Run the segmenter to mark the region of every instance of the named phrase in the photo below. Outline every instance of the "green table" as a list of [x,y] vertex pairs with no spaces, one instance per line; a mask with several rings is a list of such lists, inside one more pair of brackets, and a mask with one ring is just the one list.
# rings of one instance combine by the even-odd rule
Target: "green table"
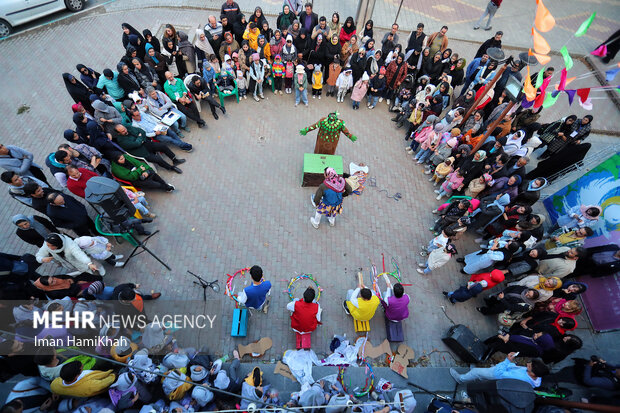
[[334,155],[329,155],[309,153],[305,153],[304,156],[302,187],[313,186],[318,186],[324,181],[324,171],[326,167],[331,167],[335,170],[337,174],[342,175],[343,173],[343,163],[342,156]]

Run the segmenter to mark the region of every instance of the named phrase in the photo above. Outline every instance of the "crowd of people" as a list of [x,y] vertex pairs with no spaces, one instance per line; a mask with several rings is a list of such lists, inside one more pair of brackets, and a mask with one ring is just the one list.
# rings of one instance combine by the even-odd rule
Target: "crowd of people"
[[[365,97],[368,110],[385,101],[397,128],[405,128],[406,150],[436,188],[437,200],[448,198],[432,212],[439,217],[430,229],[434,236],[420,253],[425,259],[417,272],[426,277],[458,254],[454,241],[467,232],[477,233],[479,249],[457,259],[470,279],[457,289],[442,292],[451,304],[464,302],[495,288],[476,309],[483,315],[496,317],[503,331],[487,339],[487,358],[500,351],[509,357],[492,369],[474,369],[464,375],[451,371],[457,383],[510,377],[538,386],[550,363],[560,362],[583,345],[575,331],[582,306],[578,298],[588,285],[568,279],[600,268],[602,276],[618,269],[619,249],[582,247],[601,219],[600,205],[577,205],[546,229],[544,215],[532,212],[551,175],[586,155],[593,116],[571,116],[545,124],[540,122],[542,109],[524,109],[518,104],[501,119],[510,99],[505,89],[510,75],[521,82],[524,63],[514,59],[502,74],[486,49],[501,46],[501,30],[482,44],[469,64],[464,56],[450,49],[447,25],[427,36],[422,22],[407,37],[396,23],[381,37],[368,20],[359,34],[353,17],[317,16],[310,4],[287,0],[272,29],[260,6],[247,19],[233,0],[224,2],[219,19],[212,15],[191,44],[188,35],[168,24],[161,39],[123,22],[121,35],[124,52],[118,62],[100,71],[79,63],[76,74],[62,74],[72,105],[74,129],[64,131],[65,142],[50,152],[43,162],[55,180],[51,183],[28,149],[0,144],[1,177],[11,197],[34,211],[12,217],[19,239],[38,248],[37,254],[0,254],[0,297],[28,302],[12,309],[15,320],[1,328],[19,334],[2,342],[2,378],[19,373],[29,377],[16,385],[1,412],[56,411],[135,411],[146,412],[214,410],[226,401],[246,410],[248,403],[282,405],[276,391],[265,384],[258,368],[245,377],[240,376],[238,352],[231,363],[212,357],[207,349],[182,348],[171,336],[153,327],[139,333],[112,329],[100,332],[117,343],[95,349],[94,356],[57,351],[49,346],[34,350],[32,338],[62,338],[79,330],[30,329],[35,313],[98,311],[95,300],[110,300],[131,313],[144,313],[144,300],[158,299],[160,292],[142,293],[137,284],[105,285],[106,266],[123,267],[123,256],[113,252],[113,243],[101,235],[82,201],[89,180],[100,175],[122,182],[125,193],[143,217],[156,218],[143,190],[160,189],[171,193],[175,188],[156,168],[180,174],[183,160],[172,149],[192,152],[193,146],[182,139],[191,121],[204,128],[201,105],[208,104],[214,120],[226,112],[218,97],[235,93],[260,103],[268,86],[278,95],[295,94],[294,105],[309,104],[309,89],[313,99],[335,98],[339,104],[349,97],[355,111]],[[400,283],[388,284],[385,294],[378,294],[360,281],[358,288],[347,292],[343,310],[361,323],[371,320],[381,305],[389,322],[397,323],[409,317],[409,297]],[[306,348],[304,337],[320,325],[322,310],[311,287],[287,306],[299,349]],[[289,406],[325,406],[326,411],[342,411],[350,397],[335,384],[318,382],[285,404]],[[239,302],[248,308],[268,312],[271,284],[257,265],[249,271],[253,282],[239,296]],[[328,212],[329,223],[350,189],[344,179],[330,169],[316,199]],[[54,262],[62,267],[62,275],[44,276],[36,272],[40,266]],[[378,387],[374,398],[399,402],[395,388]],[[411,412],[416,405],[412,393],[405,389],[399,410]],[[533,150],[546,147],[537,168],[526,172]],[[524,368],[513,364],[515,353],[534,359]],[[390,411],[392,404],[375,404],[358,411]],[[553,76],[553,67],[532,75],[532,79]],[[134,227],[140,235],[151,233],[139,224]],[[487,30],[495,10],[488,10]],[[241,400],[217,390],[240,394]],[[330,196],[338,198],[334,205],[325,202]],[[318,228],[319,212],[311,224]],[[52,300],[39,307],[37,300]]]

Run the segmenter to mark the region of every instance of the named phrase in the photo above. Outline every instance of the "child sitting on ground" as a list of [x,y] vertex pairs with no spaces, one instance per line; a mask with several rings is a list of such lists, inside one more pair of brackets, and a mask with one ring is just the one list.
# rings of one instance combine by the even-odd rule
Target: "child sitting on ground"
[[240,98],[247,99],[247,82],[242,70],[237,70],[237,84],[239,95]]
[[352,69],[350,67],[346,67],[342,73],[338,77],[336,83],[338,90],[337,98],[337,102],[343,102],[345,96],[348,91],[353,85]]
[[462,189],[464,178],[459,169],[447,175],[445,182],[441,185],[440,189],[435,191],[438,195],[435,199],[440,200],[444,196],[450,197],[453,191],[458,191]]
[[339,55],[334,55],[334,61],[329,65],[328,70],[328,78],[326,82],[327,84],[326,96],[335,96],[337,89],[336,83],[341,73],[342,68],[340,64],[340,59]]
[[315,64],[312,75],[312,96],[313,100],[317,95],[319,99],[321,99],[321,95],[323,84],[323,77],[322,68],[320,64]]

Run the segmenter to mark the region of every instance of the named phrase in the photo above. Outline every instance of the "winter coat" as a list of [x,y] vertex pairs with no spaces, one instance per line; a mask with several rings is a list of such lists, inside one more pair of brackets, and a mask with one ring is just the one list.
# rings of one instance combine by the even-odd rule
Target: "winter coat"
[[451,257],[450,253],[446,252],[444,248],[437,248],[430,253],[427,260],[427,266],[430,270],[434,270],[444,265],[449,261]]
[[365,96],[368,89],[368,82],[362,81],[360,78],[355,84],[352,90],[351,95],[351,100],[358,102],[360,102],[364,97]]
[[112,172],[114,176],[120,179],[132,182],[136,182],[140,181],[141,176],[144,171],[139,168],[143,166],[147,172],[153,169],[145,162],[139,160],[128,154],[124,155],[126,163],[136,168],[132,170],[120,165],[114,161],[112,164]]
[[105,271],[101,265],[93,261],[81,250],[76,242],[68,236],[60,233],[59,235],[63,242],[63,247],[51,250],[45,242],[36,254],[36,262],[43,263],[42,258],[51,257],[69,271],[82,273],[86,272],[90,274],[95,274],[89,267],[90,263],[96,264],[101,275],[105,274]]
[[341,88],[346,90],[350,89],[353,85],[353,78],[351,73],[350,72],[348,76],[345,71],[339,75],[336,82],[336,85],[340,90]]
[[407,65],[404,61],[397,73],[398,66],[395,59],[387,66],[386,73],[386,80],[388,85],[392,83],[393,78],[396,77],[393,89],[396,89],[402,83],[406,76],[408,70]]
[[55,226],[61,228],[72,229],[87,226],[89,218],[86,207],[71,196],[63,194],[63,197],[65,202],[65,206],[47,205],[46,214],[51,220]]
[[329,65],[329,72],[328,77],[326,83],[330,86],[335,86],[338,78],[341,72],[342,68],[339,64],[335,63],[333,63]]
[[500,284],[504,280],[504,276],[502,271],[495,269],[490,272],[474,274],[470,277],[469,282],[475,282],[486,281],[487,285],[484,290],[490,289]]

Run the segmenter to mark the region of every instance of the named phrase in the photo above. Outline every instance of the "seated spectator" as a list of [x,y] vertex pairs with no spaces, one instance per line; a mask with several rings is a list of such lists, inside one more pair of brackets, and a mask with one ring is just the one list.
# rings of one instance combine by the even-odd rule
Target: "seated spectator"
[[[77,167],[85,168],[97,173],[98,175],[103,176],[110,177],[110,161],[103,158],[103,155],[95,148],[85,144],[78,144],[73,146],[73,147],[68,144],[62,144],[58,146],[58,150],[63,150],[69,154],[70,158],[70,163]],[[68,165],[66,157],[63,161],[58,161]]]
[[63,396],[76,397],[80,398],[93,397],[106,392],[110,386],[114,383],[116,376],[112,370],[103,371],[93,370],[83,370],[83,366],[81,362],[76,360],[63,365],[60,372],[60,376],[53,380],[51,384],[51,389],[53,393]]
[[559,247],[547,251],[547,255],[539,261],[538,272],[547,276],[554,276],[561,279],[572,273],[575,270],[578,259],[586,256],[586,250],[582,247],[571,248],[565,247]]
[[72,273],[67,274],[75,276],[84,273],[105,275],[105,270],[103,266],[96,261],[89,258],[80,248],[76,242],[67,235],[54,233],[49,233],[45,239],[44,245],[40,248],[36,255],[37,262],[41,263],[48,263],[54,260]]
[[177,109],[184,113],[189,118],[197,122],[200,128],[206,126],[206,122],[201,118],[193,98],[186,88],[182,80],[175,78],[171,72],[166,72],[165,75],[167,80],[164,85],[164,90],[173,102],[177,104]]
[[[189,83],[189,89],[197,101],[206,101],[209,105],[213,116],[217,121],[218,117],[216,113],[216,108],[219,108],[224,115],[226,112],[225,108],[219,104],[215,97],[211,95],[211,90],[207,82],[201,77],[197,75],[190,75],[191,77]],[[224,76],[225,71],[221,76]]]
[[443,291],[444,296],[453,304],[466,301],[471,298],[475,297],[483,291],[493,288],[505,280],[505,275],[499,270],[493,270],[493,271],[486,273],[473,274],[466,285],[461,287],[451,292]]
[[107,68],[103,70],[103,75],[99,79],[97,85],[97,89],[105,90],[110,96],[116,100],[121,100],[126,96],[124,89],[119,85],[118,78],[118,72],[113,72],[111,69]]
[[37,178],[25,176],[21,176],[12,171],[4,171],[0,176],[1,180],[9,185],[9,195],[13,198],[25,205],[32,207],[32,198],[26,195],[24,189],[27,183],[32,183],[43,188],[49,188],[49,186],[44,182],[37,179]]
[[590,360],[584,367],[581,379],[586,386],[610,390],[616,390],[620,389],[620,365],[608,363],[603,359],[593,355],[592,360]]
[[529,332],[525,331],[520,334],[516,333],[493,335],[483,342],[488,346],[483,359],[487,359],[497,352],[508,354],[512,352],[518,352],[521,357],[541,357],[544,353],[553,349],[555,345],[553,338],[549,334],[542,332]]
[[[131,126],[116,125],[113,135],[117,143],[132,156],[143,158],[150,162],[153,162],[166,169],[174,171],[178,173],[182,173],[181,169],[176,166],[183,163],[186,160],[178,158],[168,147],[164,142],[153,142],[142,129]],[[165,161],[159,153],[163,153],[172,161],[172,165]]]
[[263,271],[261,267],[255,264],[250,270],[250,274],[252,279],[252,285],[245,287],[243,291],[239,293],[238,300],[239,302],[249,308],[260,310],[267,313],[269,305],[269,301],[268,296],[270,295],[271,285],[270,281],[264,280],[263,275]]
[[50,233],[59,233],[58,229],[47,218],[39,216],[28,216],[20,214],[13,216],[12,221],[18,228],[16,231],[16,235],[26,243],[40,247],[44,244],[45,237]]
[[146,92],[148,96],[146,102],[149,112],[157,117],[161,118],[170,112],[177,113],[180,117],[177,123],[180,128],[188,132],[191,130],[187,126],[187,118],[184,113],[177,109],[170,98],[164,93],[153,88],[147,88]]
[[[67,297],[76,299],[90,297],[90,286],[96,283],[103,285],[101,275],[84,273],[74,276],[62,274],[53,276],[40,276],[33,282],[31,291],[33,296],[45,300],[61,300]],[[45,331],[41,334],[45,337]]]
[[394,322],[398,322],[406,319],[409,315],[408,305],[410,301],[409,296],[404,292],[404,288],[400,282],[393,285],[389,282],[384,297],[386,298],[381,301],[385,311],[385,315],[387,319]]
[[525,277],[518,281],[510,283],[509,286],[516,285],[525,286],[529,288],[536,289],[539,293],[539,297],[535,300],[538,302],[542,302],[547,300],[553,296],[553,291],[561,287],[562,286],[562,282],[559,278],[555,277],[545,277],[537,275],[532,275]]
[[93,237],[87,236],[81,236],[83,237],[76,238],[75,241],[82,251],[92,258],[103,261],[115,267],[123,267],[124,262],[120,261],[124,256],[120,254],[113,254],[111,251],[113,246],[106,237],[98,236]]
[[148,138],[154,138],[162,142],[172,144],[187,152],[191,152],[193,149],[192,145],[181,140],[181,139],[174,131],[172,127],[169,127],[161,123],[154,117],[146,113],[142,113],[136,108],[132,113],[132,126],[143,130]]
[[[175,187],[165,182],[148,164],[137,159],[127,154],[119,153],[113,158],[112,169],[114,176],[124,181],[128,181],[134,186],[140,188],[147,188],[162,189],[168,192],[174,191]],[[87,234],[78,234],[81,235],[89,235]]]
[[97,174],[87,169],[83,168],[78,168],[72,165],[68,165],[66,169],[68,177],[67,182],[67,189],[74,194],[82,198],[85,198],[85,191],[87,183],[92,177],[98,176]]
[[574,229],[566,232],[563,228],[558,229],[550,235],[548,240],[545,243],[545,248],[549,250],[560,247],[582,247],[586,238],[593,235],[594,231],[589,227],[584,227],[582,228]]
[[68,195],[53,191],[47,195],[46,199],[48,204],[46,214],[57,227],[73,230],[78,236],[89,235],[98,235],[95,224],[89,216],[86,207],[72,197]]
[[532,309],[539,295],[537,290],[522,286],[509,286],[498,294],[484,299],[486,304],[486,307],[476,307],[476,310],[485,315],[489,315],[498,314],[507,311],[514,313],[524,313]]
[[530,384],[534,388],[539,387],[541,383],[541,378],[549,373],[548,367],[539,359],[534,359],[527,363],[527,367],[518,366],[514,363],[515,353],[510,353],[504,361],[490,368],[473,368],[466,374],[458,374],[455,369],[450,368],[450,373],[457,383],[469,383],[478,381],[508,379],[516,379]]
[[223,71],[217,79],[216,83],[220,91],[225,94],[230,94],[234,90],[235,86],[235,81],[233,77],[227,72]]
[[122,124],[122,117],[118,110],[114,107],[107,104],[100,100],[97,100],[91,103],[95,110],[94,115],[96,121],[106,133],[111,133],[111,132],[116,124]]
[[0,144],[0,168],[14,172],[22,176],[28,176],[33,177],[49,185],[45,176],[40,166],[33,162],[34,157],[32,153],[16,146]]
[[551,232],[561,227],[572,228],[592,227],[596,225],[602,211],[600,207],[592,205],[581,205],[569,209],[565,215],[558,217],[556,224],[552,227]]

